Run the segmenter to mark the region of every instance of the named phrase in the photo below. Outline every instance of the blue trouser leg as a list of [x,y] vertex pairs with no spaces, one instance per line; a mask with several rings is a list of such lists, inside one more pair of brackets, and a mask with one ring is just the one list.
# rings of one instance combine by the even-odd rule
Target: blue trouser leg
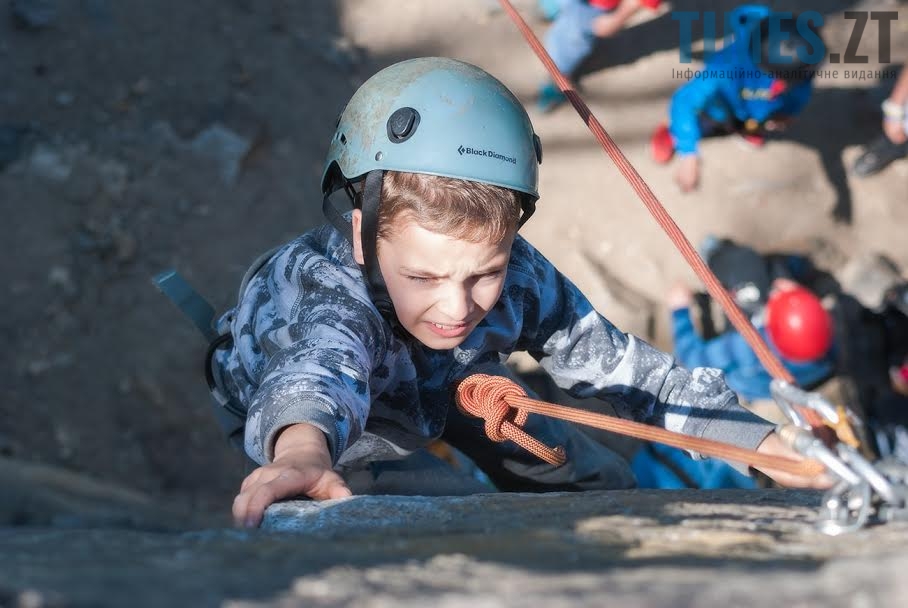
[[545,46],[559,70],[569,78],[582,62],[592,51],[596,41],[596,37],[592,30],[593,20],[606,12],[579,0],[566,0],[562,5],[557,17],[549,29],[545,37]]

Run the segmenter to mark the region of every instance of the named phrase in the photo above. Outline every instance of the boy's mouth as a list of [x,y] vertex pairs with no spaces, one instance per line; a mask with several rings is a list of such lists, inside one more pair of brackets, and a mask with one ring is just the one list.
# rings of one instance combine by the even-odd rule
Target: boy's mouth
[[448,338],[458,337],[466,334],[469,328],[469,323],[462,323],[455,325],[449,325],[432,322],[427,322],[427,324],[432,331],[438,335]]
[[440,329],[449,330],[457,329],[466,325],[466,323],[462,323],[454,325],[448,325],[432,322],[433,325]]

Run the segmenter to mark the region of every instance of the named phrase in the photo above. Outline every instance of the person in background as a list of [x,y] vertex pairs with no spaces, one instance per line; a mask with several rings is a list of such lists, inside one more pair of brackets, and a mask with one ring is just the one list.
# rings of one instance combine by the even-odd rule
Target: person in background
[[[826,52],[818,30],[796,16],[781,17],[766,7],[745,5],[735,10],[731,22],[735,27],[733,42],[708,58],[700,74],[676,91],[669,104],[669,123],[659,125],[651,137],[651,155],[657,163],[666,164],[677,154],[678,165],[674,178],[682,192],[690,192],[698,187],[701,174],[700,139],[710,136],[737,134],[754,147],[762,147],[767,134],[782,132],[805,108],[811,96],[816,65]],[[759,48],[759,60],[754,60],[753,48]],[[781,31],[778,35],[770,35],[777,28]]]
[[882,124],[882,134],[873,141],[856,160],[853,167],[853,171],[857,176],[864,177],[878,173],[895,160],[905,157],[908,153],[908,69],[903,68],[890,95],[882,104],[883,119]]
[[[574,77],[576,70],[592,52],[598,39],[610,37],[622,29],[631,17],[644,7],[655,11],[661,4],[661,0],[540,0],[540,10],[546,18],[554,20],[544,39],[545,47],[561,73],[570,78]],[[554,82],[548,80],[539,87],[537,98],[537,108],[543,112],[550,112],[565,102],[566,98]]]

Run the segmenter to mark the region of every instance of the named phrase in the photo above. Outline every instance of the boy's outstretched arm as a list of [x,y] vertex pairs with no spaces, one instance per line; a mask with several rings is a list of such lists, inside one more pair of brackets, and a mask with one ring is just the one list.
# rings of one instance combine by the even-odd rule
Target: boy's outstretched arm
[[275,443],[275,457],[271,463],[256,469],[244,480],[231,508],[236,526],[256,527],[261,523],[265,509],[276,501],[298,495],[305,495],[317,500],[323,500],[350,496],[351,492],[341,476],[332,470],[332,461],[324,432],[311,424],[299,423],[283,429]]
[[[525,307],[524,340],[518,346],[534,355],[557,385],[576,398],[596,397],[611,402],[618,415],[696,437],[726,442],[748,449],[756,449],[773,430],[773,425],[746,410],[739,404],[736,396],[726,385],[721,371],[708,368],[686,369],[677,365],[673,358],[632,335],[623,333],[595,311],[583,294],[538,252],[533,252],[536,289],[527,288],[527,296],[536,300]],[[514,248],[525,246],[523,241],[517,241]]]

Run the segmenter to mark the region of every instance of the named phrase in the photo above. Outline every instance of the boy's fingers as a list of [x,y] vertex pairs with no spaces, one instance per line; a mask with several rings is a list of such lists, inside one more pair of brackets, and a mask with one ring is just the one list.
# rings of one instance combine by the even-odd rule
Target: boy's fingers
[[342,477],[332,470],[324,470],[316,481],[312,485],[308,495],[315,500],[324,500],[347,497],[352,495],[352,494]]
[[285,469],[280,471],[270,471],[259,476],[260,483],[251,486],[236,498],[234,504],[234,518],[237,524],[246,527],[257,527],[261,522],[268,506],[283,499],[303,494],[317,500],[346,497],[353,495],[341,477],[332,471],[313,469],[303,471],[292,469]]
[[284,485],[281,480],[286,477],[285,471],[277,470],[267,467],[261,467],[249,475],[242,483],[240,492],[234,500],[232,511],[236,525],[242,527],[256,527],[260,522],[265,508],[279,498],[270,498],[275,491],[274,485],[277,481],[279,486]]
[[327,488],[327,494],[326,498],[331,499],[337,499],[352,496],[352,492],[346,484],[343,479],[338,476],[337,479],[329,484]]
[[787,487],[805,488],[812,489],[828,489],[834,484],[834,480],[826,473],[815,476],[808,477],[795,475],[781,471],[770,469],[759,469],[764,473],[781,485]]
[[240,490],[241,493],[244,492],[255,483],[256,483],[262,473],[263,467],[257,468],[245,478],[242,482]]
[[245,521],[250,494],[246,492],[242,492],[236,496],[233,502],[232,508],[232,512],[234,523],[237,527],[242,527]]

